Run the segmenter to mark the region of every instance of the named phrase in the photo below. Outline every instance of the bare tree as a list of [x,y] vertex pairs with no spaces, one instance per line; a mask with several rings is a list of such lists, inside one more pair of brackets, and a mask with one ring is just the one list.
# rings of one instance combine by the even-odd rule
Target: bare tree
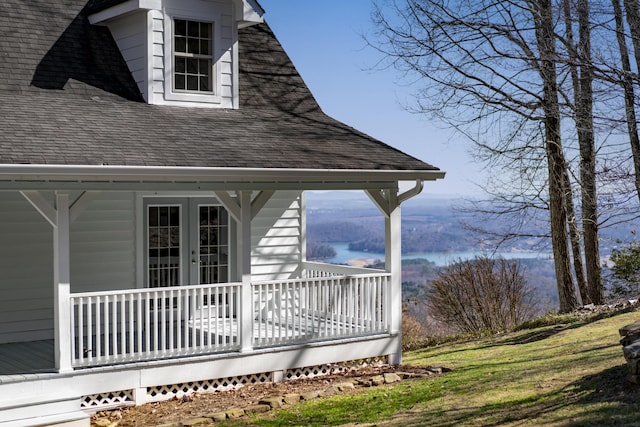
[[[586,271],[586,286],[582,279],[581,252],[576,241],[576,221],[570,218],[571,234],[575,271],[583,303],[591,302],[601,305],[603,296],[601,279],[598,234],[595,140],[593,120],[593,66],[591,56],[591,38],[589,4],[587,0],[577,0],[577,14],[579,37],[578,44],[574,43],[572,9],[570,0],[563,0],[563,7],[565,26],[565,43],[568,54],[567,60],[573,88],[573,106],[580,156],[580,183],[582,206],[582,217]],[[567,194],[568,208],[572,212],[572,195]]]
[[[634,91],[629,53],[628,47],[626,41],[626,34],[622,9],[620,4],[620,0],[611,0],[614,15],[616,39],[618,44],[622,69],[620,83],[624,91],[625,111],[626,121],[635,174],[635,186],[637,195],[640,200],[640,137],[639,139],[634,98]],[[638,19],[637,14],[637,5],[632,4],[632,2],[624,2],[629,3],[626,8],[629,23],[633,22],[637,32],[637,23]],[[634,43],[636,55],[636,62],[640,59],[637,55],[638,43]]]
[[[546,163],[546,196],[549,211],[551,236],[561,311],[569,311],[578,306],[571,267],[567,233],[568,220],[565,193],[566,164],[561,139],[559,96],[554,26],[554,10],[550,0],[534,0],[519,2],[492,0],[462,0],[451,2],[444,0],[405,0],[405,8],[393,1],[397,20],[390,21],[378,6],[373,13],[380,42],[374,44],[398,68],[430,82],[419,94],[418,106],[423,111],[446,121],[481,146],[500,157],[515,152],[532,158],[541,152]],[[507,137],[508,144],[501,147],[501,126],[510,122],[516,129],[534,123],[540,123],[544,129],[542,142],[520,141]],[[491,143],[490,138],[496,138],[498,145]]]

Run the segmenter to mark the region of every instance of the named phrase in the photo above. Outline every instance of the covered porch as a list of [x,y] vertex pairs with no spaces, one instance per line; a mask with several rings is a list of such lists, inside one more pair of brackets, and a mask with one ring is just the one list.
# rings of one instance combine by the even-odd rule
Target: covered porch
[[[107,183],[102,176],[44,179],[26,182],[12,178],[0,181],[0,190],[13,195],[12,202],[44,219],[40,233],[49,229],[53,262],[52,335],[0,343],[0,419],[36,415],[41,406],[43,415],[62,414],[160,400],[186,393],[218,389],[227,385],[280,380],[318,373],[342,362],[376,359],[396,364],[401,362],[401,302],[400,203],[422,191],[421,179],[409,191],[399,192],[397,181],[348,180],[350,175],[321,175],[321,181],[297,181],[303,174],[275,180],[270,170],[262,180],[231,184],[218,178],[189,171],[191,175],[161,175],[145,171],[149,176],[127,175],[133,171],[114,167]],[[206,197],[228,211],[230,235],[228,281],[191,283],[173,267],[196,264],[202,255],[182,247],[180,262],[161,271],[177,280],[177,286],[154,286],[148,268],[144,214],[169,198]],[[385,270],[378,270],[306,261],[305,190],[364,190],[385,219]],[[102,258],[107,251],[92,249],[101,242],[94,238],[116,234],[136,259],[127,261],[127,254],[114,255],[120,264],[131,266],[131,283],[113,282],[108,278],[110,258]],[[86,230],[117,218],[97,232]],[[92,268],[79,266],[77,259],[88,260]],[[90,288],[73,277],[99,284]],[[125,222],[133,233],[117,229]],[[29,297],[26,291],[19,294],[26,305]],[[29,399],[15,397],[27,394]]]

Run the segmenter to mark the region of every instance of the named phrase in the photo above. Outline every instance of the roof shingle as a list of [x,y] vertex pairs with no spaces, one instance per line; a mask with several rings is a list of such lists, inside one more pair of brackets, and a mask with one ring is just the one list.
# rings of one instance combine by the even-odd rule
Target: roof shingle
[[160,166],[393,170],[438,170],[432,166],[405,154],[329,117],[323,113],[266,23],[239,30],[240,86],[240,109],[233,110],[156,106],[145,104],[108,30],[88,23],[87,8],[96,6],[81,0],[2,0],[0,6],[0,164],[35,164]]

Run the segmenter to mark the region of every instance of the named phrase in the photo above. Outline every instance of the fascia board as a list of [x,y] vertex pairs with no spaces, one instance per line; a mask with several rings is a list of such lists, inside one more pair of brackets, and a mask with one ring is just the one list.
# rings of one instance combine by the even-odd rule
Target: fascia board
[[140,10],[160,10],[162,6],[162,0],[130,0],[126,2],[116,5],[104,10],[91,15],[88,18],[90,23],[94,25],[103,24],[118,17]]
[[266,182],[348,182],[393,181],[418,180],[431,181],[444,178],[446,172],[438,170],[365,170],[343,169],[302,169],[268,168],[214,168],[135,166],[116,166],[54,165],[6,165],[0,165],[0,178],[14,180],[59,180],[63,179],[74,180],[123,181],[178,182],[185,181],[196,182]]
[[239,28],[242,28],[256,24],[264,22],[263,15],[264,15],[264,11],[260,5],[256,1],[250,0],[238,0],[236,4],[237,11],[236,13],[237,15],[236,20]]

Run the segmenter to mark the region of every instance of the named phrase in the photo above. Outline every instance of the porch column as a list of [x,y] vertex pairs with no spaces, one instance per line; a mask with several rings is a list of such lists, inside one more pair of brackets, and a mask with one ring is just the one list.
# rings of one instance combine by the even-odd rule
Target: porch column
[[395,352],[390,355],[389,364],[400,364],[402,361],[402,347],[401,343],[402,339],[402,281],[401,272],[402,268],[401,259],[401,210],[396,191],[388,191],[388,212],[385,216],[385,264],[387,272],[391,273],[391,281],[387,308],[390,317],[389,318],[390,333],[399,335],[398,344]]
[[251,281],[251,222],[252,214],[251,197],[252,193],[249,191],[243,191],[239,193],[240,205],[240,217],[238,223],[238,277],[242,282],[242,287],[240,305],[240,323],[239,327],[242,352],[247,352],[253,350],[253,295]]
[[68,194],[56,194],[56,207],[55,211],[56,219],[53,229],[54,257],[54,339],[55,367],[60,372],[71,371],[71,334],[70,301],[70,227],[69,198]]

